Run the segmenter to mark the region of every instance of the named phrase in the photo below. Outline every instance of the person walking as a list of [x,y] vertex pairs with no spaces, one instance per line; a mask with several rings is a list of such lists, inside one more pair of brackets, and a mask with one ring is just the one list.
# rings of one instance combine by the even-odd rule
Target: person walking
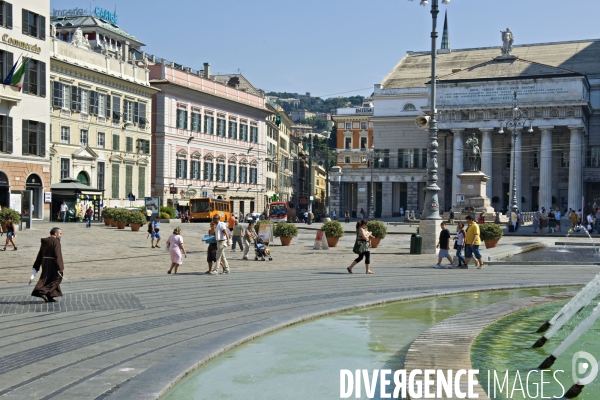
[[243,233],[243,228],[239,221],[235,221],[234,226],[232,233],[232,251],[235,252],[236,246],[236,242],[239,246],[239,251],[243,251],[242,237]]
[[[160,217],[156,215],[155,219],[150,225],[151,242],[152,248],[160,248],[159,243],[161,239],[160,231],[159,227]],[[154,242],[155,238],[156,240],[156,245]]]
[[517,219],[517,215],[516,211],[511,211],[510,214],[510,220],[513,227],[513,232],[516,232]]
[[257,237],[257,235],[254,228],[254,223],[252,220],[250,223],[249,221],[247,228],[244,233],[243,235],[244,239],[244,245],[243,260],[248,260],[248,254],[251,244],[253,244]]
[[561,217],[562,215],[558,207],[555,208],[555,214],[556,222],[555,232],[560,232],[561,230]]
[[181,256],[187,258],[187,254],[183,243],[183,239],[181,235],[181,228],[177,227],[174,230],[172,235],[168,238],[167,243],[167,247],[169,250],[171,261],[171,266],[167,273],[170,274],[174,268],[174,273],[176,274],[180,265],[181,265],[183,260]]
[[86,211],[85,213],[86,223],[86,228],[91,228],[91,224],[94,213],[92,206],[90,205]]
[[366,218],[364,209],[362,207],[360,211],[361,219],[362,220],[364,220]]
[[439,250],[437,263],[435,266],[436,269],[442,269],[441,263],[444,258],[448,259],[450,263],[449,269],[452,269],[456,267],[450,254],[449,250],[450,238],[451,236],[449,231],[446,227],[446,222],[441,222],[440,226],[441,230],[438,242],[436,246]]
[[545,234],[548,226],[548,216],[544,207],[542,207],[542,209],[540,219],[540,233]]
[[457,234],[455,247],[456,251],[456,256],[458,259],[458,268],[467,268],[465,259],[462,254],[462,252],[465,246],[465,237],[464,224],[460,221],[457,226]]
[[148,207],[146,210],[146,218],[147,222],[150,222],[152,218],[152,210]]
[[405,213],[404,208],[401,206],[399,210],[400,216],[400,217],[404,217]]
[[231,233],[235,225],[236,220],[234,215],[233,215],[228,219],[227,223],[228,222],[227,226],[228,228],[230,233]]
[[337,214],[335,210],[333,210],[332,214],[332,218],[333,220],[337,220]]
[[49,238],[42,238],[40,248],[31,272],[31,278],[32,280],[42,267],[42,272],[38,281],[31,294],[32,296],[41,298],[46,302],[55,302],[54,298],[62,296],[62,292],[60,286],[63,277],[64,267],[61,245],[62,229],[55,227],[51,229]]
[[475,222],[470,215],[467,215],[465,219],[466,219],[468,226],[466,233],[465,255],[466,257],[465,266],[466,264],[467,268],[471,258],[475,257],[475,264],[479,270],[485,267],[479,249],[481,243],[479,226]]
[[353,261],[351,265],[346,270],[352,275],[352,268],[361,261],[365,259],[366,274],[374,274],[370,269],[370,258],[369,241],[373,234],[367,230],[367,221],[363,219],[357,223],[356,228],[357,234],[355,243],[355,247],[358,243],[359,248],[358,253],[358,258]]
[[13,246],[13,250],[15,251],[18,249],[14,240],[16,237],[16,228],[13,222],[11,217],[6,218],[6,230],[7,236],[5,242],[5,244],[2,250],[2,251],[6,251],[9,241]]
[[569,214],[569,219],[571,223],[571,228],[573,231],[576,227],[578,222],[578,217],[575,211],[571,211],[570,216]]
[[455,214],[453,210],[454,209],[450,209],[449,216],[449,221],[448,221],[450,225],[454,225],[455,221]]
[[[517,220],[516,223],[515,232],[519,230],[521,222],[521,214],[519,210],[517,208],[516,213]],[[484,220],[482,223],[483,223],[486,221]]]
[[[207,256],[208,270],[205,274],[210,274],[212,270],[213,264],[216,263],[217,245],[216,241],[215,243],[209,243],[207,250]],[[208,233],[209,236],[215,236],[215,233],[216,225],[215,221],[211,221]]]
[[540,227],[540,222],[541,214],[539,211],[535,211],[537,212],[534,212],[532,220],[533,233],[537,233],[538,228]]
[[345,213],[345,222],[348,223],[350,222],[350,212],[347,210]]
[[68,210],[68,206],[67,206],[65,201],[63,201],[60,207],[60,217],[63,223],[66,222],[66,217]]
[[307,224],[308,222],[308,211],[305,211],[304,214],[304,223]]
[[220,216],[217,214],[212,218],[216,225],[215,230],[215,235],[217,243],[217,248],[216,261],[211,272],[209,272],[213,275],[218,275],[218,268],[221,263],[223,264],[223,274],[229,274],[230,272],[229,266],[225,254],[225,247],[231,244],[231,240],[229,230],[226,224],[220,221]]
[[556,219],[554,211],[550,206],[548,216],[548,233],[553,232],[556,225]]
[[[478,224],[483,224],[485,223],[485,219],[487,215],[488,214],[484,211],[479,214],[477,221]],[[517,221],[518,219],[518,210],[517,212]],[[517,230],[516,228],[515,231]]]

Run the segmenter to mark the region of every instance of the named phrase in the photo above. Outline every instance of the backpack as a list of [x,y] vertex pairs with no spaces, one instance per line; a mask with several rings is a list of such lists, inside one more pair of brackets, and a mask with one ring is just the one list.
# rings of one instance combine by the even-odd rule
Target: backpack
[[152,233],[152,223],[151,220],[148,224],[148,233]]

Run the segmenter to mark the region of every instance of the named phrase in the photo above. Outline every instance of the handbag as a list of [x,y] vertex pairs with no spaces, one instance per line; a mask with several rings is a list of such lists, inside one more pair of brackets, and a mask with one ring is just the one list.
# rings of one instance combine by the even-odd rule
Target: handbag
[[360,248],[361,250],[361,245],[358,240],[356,240],[353,249],[353,253],[358,254],[360,254],[361,253]]
[[208,244],[215,244],[217,243],[216,238],[214,235],[206,235],[203,237],[203,241]]
[[457,241],[455,241],[453,249],[454,248],[456,251],[458,248],[458,246]]

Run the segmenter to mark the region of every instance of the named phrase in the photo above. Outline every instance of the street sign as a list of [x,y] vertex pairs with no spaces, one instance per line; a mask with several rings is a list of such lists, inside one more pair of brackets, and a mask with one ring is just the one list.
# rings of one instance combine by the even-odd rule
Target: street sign
[[170,190],[170,194],[177,194],[177,188],[173,186],[169,188]]
[[465,195],[463,194],[457,194],[456,196],[456,200],[457,204],[465,201]]

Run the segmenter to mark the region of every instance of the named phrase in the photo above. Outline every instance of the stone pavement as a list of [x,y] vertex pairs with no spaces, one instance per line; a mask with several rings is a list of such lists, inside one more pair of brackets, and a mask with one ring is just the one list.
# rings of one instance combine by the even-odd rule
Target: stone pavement
[[[62,243],[65,262],[65,277],[73,282],[61,284],[65,295],[58,303],[48,305],[28,296],[32,288],[26,284],[40,238],[48,235],[51,224],[37,222],[36,229],[19,233],[17,237],[19,250],[0,253],[1,286],[0,305],[0,396],[18,399],[155,399],[193,368],[204,363],[236,345],[259,335],[300,321],[340,310],[400,299],[477,290],[517,287],[584,284],[599,271],[595,265],[492,266],[482,270],[435,270],[433,257],[408,255],[409,236],[391,234],[372,255],[374,275],[365,275],[361,264],[351,276],[344,270],[354,257],[351,251],[354,237],[348,234],[340,242],[340,246],[327,251],[311,250],[315,232],[303,229],[291,247],[272,246],[273,262],[242,261],[240,252],[228,252],[232,275],[205,276],[205,245],[200,241],[207,224],[162,224],[161,232],[165,234],[180,225],[189,254],[177,275],[166,275],[170,260],[165,248],[151,249],[145,232],[121,231],[98,224],[87,230],[83,224],[65,224]],[[523,249],[527,244],[538,245],[536,240],[506,237],[497,249],[483,251],[484,257]]]

